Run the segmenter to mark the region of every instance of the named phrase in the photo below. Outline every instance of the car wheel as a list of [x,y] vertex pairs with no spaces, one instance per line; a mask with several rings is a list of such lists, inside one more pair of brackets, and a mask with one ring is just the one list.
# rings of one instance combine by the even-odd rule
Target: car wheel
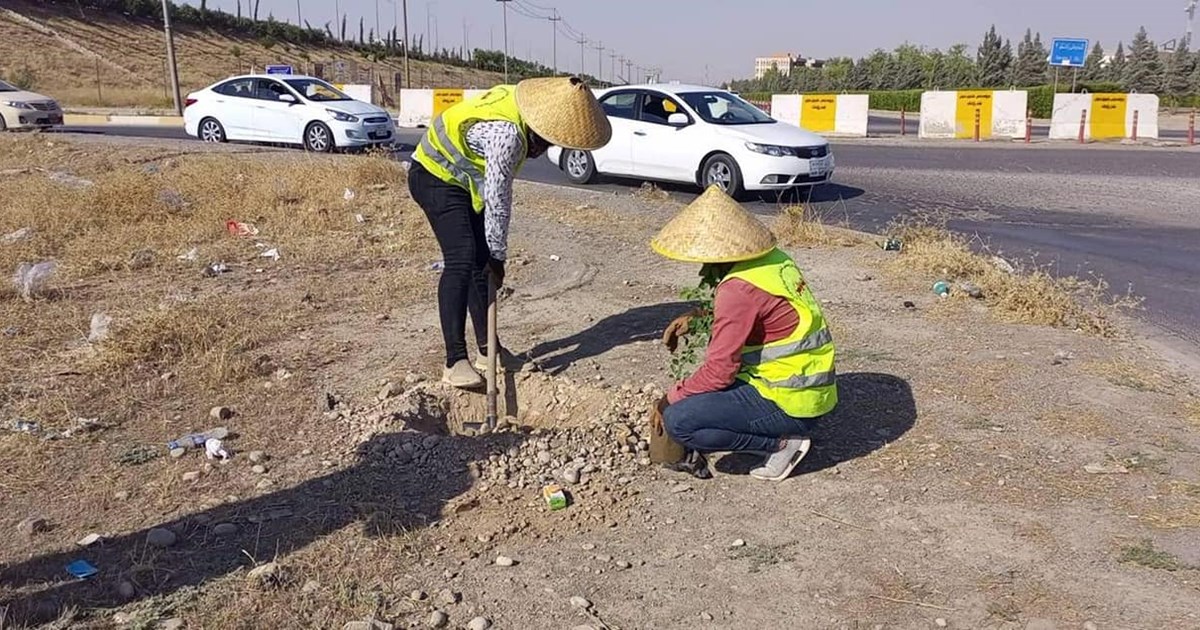
[[594,160],[590,152],[581,150],[570,149],[563,152],[561,168],[571,182],[577,184],[587,184],[595,182],[597,178],[597,173]]
[[724,154],[718,154],[709,158],[702,167],[700,182],[704,190],[714,185],[735,199],[743,195],[742,178],[737,162],[731,156]]
[[0,114],[0,132],[3,132],[7,130],[7,125],[2,114]]
[[223,127],[215,118],[205,118],[200,122],[198,130],[198,136],[201,141],[211,143],[222,143],[226,142],[226,135]]
[[332,132],[328,126],[319,122],[314,122],[309,125],[305,131],[304,138],[304,146],[306,150],[321,153],[326,153],[332,151],[335,147]]

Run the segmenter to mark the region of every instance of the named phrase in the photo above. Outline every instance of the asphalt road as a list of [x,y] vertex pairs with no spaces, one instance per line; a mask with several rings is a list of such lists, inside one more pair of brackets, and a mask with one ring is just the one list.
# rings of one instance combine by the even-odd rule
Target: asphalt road
[[[143,126],[69,126],[61,128],[63,132],[98,134],[132,137],[148,137],[178,139],[184,139],[188,137],[181,128]],[[897,136],[901,134],[902,129],[899,117],[878,116],[874,115],[869,117],[868,128],[871,136]],[[1173,130],[1161,129],[1159,134],[1161,140],[1186,140],[1186,130]],[[908,135],[917,136],[920,119],[916,115],[906,120],[904,130]],[[1046,125],[1034,125],[1032,134],[1033,138],[1046,138],[1050,130]]]
[[[833,183],[814,190],[810,199],[829,221],[879,233],[895,218],[934,212],[956,231],[979,235],[980,242],[1012,259],[1033,261],[1063,275],[1101,276],[1117,294],[1129,290],[1145,299],[1141,318],[1200,350],[1200,221],[1178,211],[1200,207],[1200,154],[1181,151],[1152,151],[1123,148],[1059,148],[1043,146],[1030,150],[972,145],[963,147],[835,143],[838,168]],[[166,138],[187,138],[180,129],[112,126],[68,129],[75,132]],[[525,180],[569,186],[560,171],[543,158],[527,163],[520,176]],[[587,188],[628,192],[642,183],[638,181],[609,180]],[[746,203],[753,212],[765,215],[778,211],[777,198]],[[676,198],[687,202],[700,191],[686,186],[663,186]],[[410,151],[423,130],[400,130],[401,147]]]

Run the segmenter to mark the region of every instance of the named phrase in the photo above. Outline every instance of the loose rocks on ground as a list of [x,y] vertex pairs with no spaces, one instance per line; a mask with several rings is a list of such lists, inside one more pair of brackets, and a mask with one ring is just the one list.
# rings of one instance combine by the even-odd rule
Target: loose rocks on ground
[[146,541],[148,545],[159,548],[166,548],[175,545],[178,539],[177,535],[172,530],[161,528],[153,528],[147,534]]
[[488,619],[484,617],[475,617],[467,625],[468,630],[487,630],[492,627],[492,622]]
[[433,628],[442,628],[448,625],[449,617],[444,611],[436,610],[431,613],[427,623],[428,627]]

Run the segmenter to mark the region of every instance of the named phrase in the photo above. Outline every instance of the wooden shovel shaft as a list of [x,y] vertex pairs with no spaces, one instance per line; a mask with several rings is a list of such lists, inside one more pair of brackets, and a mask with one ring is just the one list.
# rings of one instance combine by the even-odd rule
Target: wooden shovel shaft
[[498,389],[497,385],[498,361],[497,304],[497,292],[494,278],[489,272],[487,322],[488,344],[487,397],[486,422],[490,430],[494,429],[497,423],[497,407]]

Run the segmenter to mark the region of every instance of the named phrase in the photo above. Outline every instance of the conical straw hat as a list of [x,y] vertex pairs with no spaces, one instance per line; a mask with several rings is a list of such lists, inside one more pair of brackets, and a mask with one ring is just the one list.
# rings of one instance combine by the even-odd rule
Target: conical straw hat
[[770,230],[715,185],[711,187],[668,222],[651,242],[653,250],[667,258],[687,262],[714,263],[747,261],[762,256],[774,249],[777,240]]
[[522,118],[531,129],[552,144],[568,149],[594,150],[605,146],[611,138],[612,133],[611,124],[592,91],[578,77],[527,78],[516,85],[516,102]]

